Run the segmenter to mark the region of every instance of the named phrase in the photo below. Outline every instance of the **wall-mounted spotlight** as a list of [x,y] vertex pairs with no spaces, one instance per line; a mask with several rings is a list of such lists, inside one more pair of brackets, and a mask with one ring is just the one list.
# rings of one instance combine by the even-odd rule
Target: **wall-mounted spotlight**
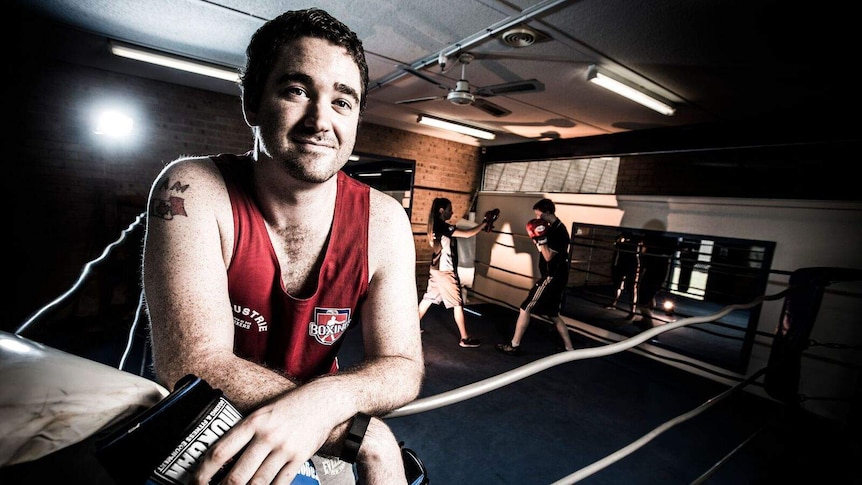
[[134,125],[133,118],[118,111],[109,110],[100,113],[97,118],[93,132],[98,135],[103,135],[111,137],[125,137],[131,133]]

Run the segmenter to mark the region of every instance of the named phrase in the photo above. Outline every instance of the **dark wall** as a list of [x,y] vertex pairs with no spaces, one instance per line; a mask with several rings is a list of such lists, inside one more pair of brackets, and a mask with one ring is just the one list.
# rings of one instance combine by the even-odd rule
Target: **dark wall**
[[[15,142],[8,149],[6,188],[4,192],[10,203],[8,234],[12,248],[8,274],[12,281],[11,301],[3,310],[3,329],[11,329],[34,311],[69,289],[82,272],[85,263],[95,259],[144,211],[150,183],[167,163],[182,155],[222,152],[244,152],[250,147],[251,135],[243,120],[237,97],[206,92],[44,59],[15,93],[18,103]],[[94,112],[108,101],[125,103],[134,114],[138,138],[122,143],[92,133]],[[127,298],[137,299],[138,291],[133,287],[91,297],[100,299],[88,309],[68,309],[78,313],[104,311],[114,305],[125,306]],[[136,244],[131,249],[130,259],[137,260]],[[131,285],[136,284],[136,275],[131,273]]]
[[808,126],[790,126],[783,120],[765,120],[731,124],[707,124],[676,128],[664,128],[547,142],[530,142],[502,147],[487,147],[482,162],[495,162],[613,156],[621,157],[616,190],[617,195],[689,196],[831,200],[862,200],[862,194],[849,169],[859,157],[856,150],[862,140],[860,133],[848,127],[830,125],[825,129]]
[[730,149],[621,156],[617,182],[617,195],[652,195],[829,200],[862,200],[862,193],[848,168],[855,156],[851,149],[859,143],[837,142],[784,146]]

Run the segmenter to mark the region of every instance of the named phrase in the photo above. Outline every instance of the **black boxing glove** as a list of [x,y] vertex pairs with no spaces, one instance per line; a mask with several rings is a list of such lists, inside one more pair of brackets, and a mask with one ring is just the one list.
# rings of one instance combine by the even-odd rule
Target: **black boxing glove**
[[484,216],[483,221],[486,225],[484,229],[486,233],[487,232],[491,232],[493,228],[493,224],[498,218],[500,214],[500,210],[496,207],[495,209],[487,211]]
[[[212,388],[205,380],[190,374],[179,380],[171,393],[151,408],[107,428],[96,436],[96,458],[115,482],[125,484],[145,484],[179,485],[189,483],[191,475],[208,448],[238,422],[242,416],[220,390]],[[291,485],[321,485],[312,461],[308,460],[303,465]],[[233,465],[232,459],[215,476],[210,483],[219,483]]]
[[532,238],[537,245],[543,245],[548,243],[547,233],[549,228],[549,224],[544,219],[539,218],[530,220],[526,225],[527,235]]

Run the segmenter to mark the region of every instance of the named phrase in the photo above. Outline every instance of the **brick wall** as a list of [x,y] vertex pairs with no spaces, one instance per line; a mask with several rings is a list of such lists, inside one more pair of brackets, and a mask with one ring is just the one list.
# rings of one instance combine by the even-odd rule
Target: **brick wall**
[[[3,310],[2,330],[13,330],[26,318],[71,288],[88,262],[95,259],[144,211],[150,184],[164,166],[178,156],[245,151],[251,147],[251,134],[243,119],[238,96],[226,95],[44,59],[32,63],[28,76],[18,78],[9,112],[16,115],[18,123],[6,133],[15,142],[6,144],[8,174],[3,183],[11,212],[6,232],[13,245],[7,273],[12,291]],[[451,198],[457,215],[468,210],[473,191],[479,186],[479,148],[365,123],[360,128],[357,151],[416,160],[412,224],[417,248],[417,294],[424,291],[427,278],[428,245],[424,240],[425,220],[430,202],[437,195]],[[92,117],[97,107],[106,106],[108,101],[123,103],[133,111],[138,138],[120,147],[92,134]],[[133,268],[122,290],[83,288],[81,292],[94,293],[92,307],[67,310],[79,313],[97,312],[138,296],[137,277]]]
[[414,187],[411,218],[417,262],[416,267],[417,295],[424,293],[427,283],[430,261],[432,252],[426,238],[426,224],[432,201],[437,197],[444,197],[452,200],[454,219],[469,212],[475,192],[479,186],[481,173],[479,148],[378,125],[362,124],[355,149],[360,152],[415,160]]

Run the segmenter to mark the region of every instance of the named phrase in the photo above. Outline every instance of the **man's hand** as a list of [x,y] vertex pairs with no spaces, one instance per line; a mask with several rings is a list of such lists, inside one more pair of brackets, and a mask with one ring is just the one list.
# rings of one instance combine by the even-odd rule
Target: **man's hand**
[[319,405],[318,396],[308,396],[298,391],[291,391],[252,412],[212,445],[195,473],[192,484],[208,484],[211,478],[227,463],[236,458],[230,470],[224,478],[232,483],[248,483],[253,480],[265,483],[289,485],[307,460],[323,445],[334,426],[326,421],[332,417],[325,413],[325,407]]

